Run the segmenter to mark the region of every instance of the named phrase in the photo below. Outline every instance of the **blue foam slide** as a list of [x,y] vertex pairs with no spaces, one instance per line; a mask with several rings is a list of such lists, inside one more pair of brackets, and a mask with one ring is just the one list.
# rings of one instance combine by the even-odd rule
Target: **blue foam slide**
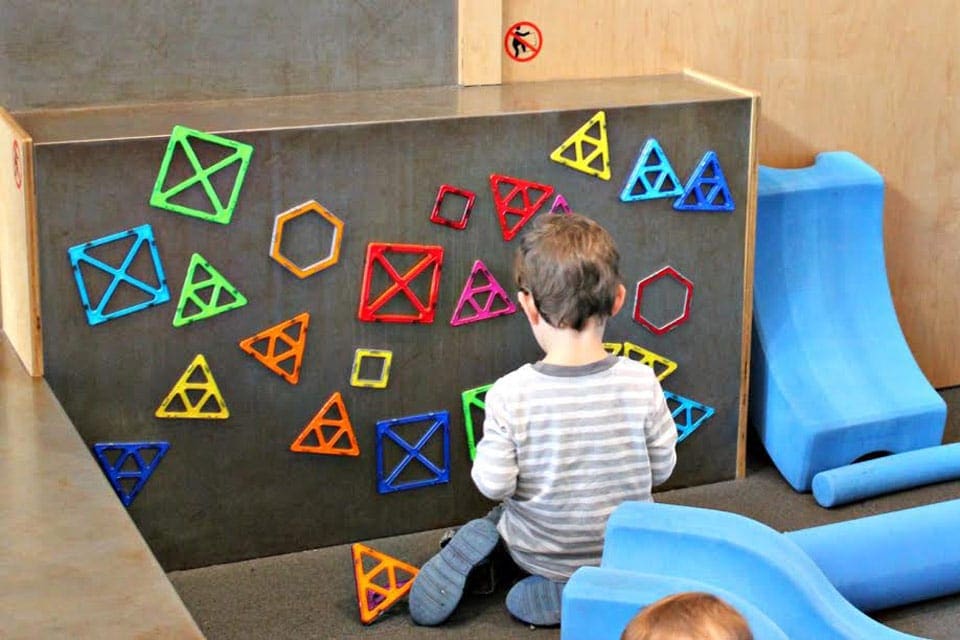
[[866,461],[821,472],[815,475],[812,482],[813,495],[820,505],[827,508],[875,496],[921,486],[960,478],[960,443],[945,445],[920,449]]
[[830,581],[845,598],[861,610],[872,611],[911,603],[960,592],[960,499],[791,532],[784,535],[798,546],[815,562]]
[[[791,539],[756,521],[739,515],[707,509],[654,503],[627,502],[615,509],[608,522],[601,567],[656,574],[694,580],[729,592],[761,609],[789,638],[825,640],[888,640],[914,638],[876,622],[844,599],[810,557]],[[910,538],[899,538],[901,545],[910,543]]]
[[597,567],[582,567],[573,574],[564,589],[562,605],[561,640],[618,640],[624,628],[639,610],[669,595],[685,592],[706,592],[721,598],[745,617],[755,640],[788,640],[788,636],[756,606],[729,592],[694,580]]
[[819,153],[812,167],[788,170],[759,167],[754,294],[754,338],[751,358],[750,419],[782,476],[798,491],[809,491],[814,474],[849,464],[872,453],[897,453],[941,444],[947,406],[924,377],[911,354],[898,323],[886,276],[883,243],[883,180],[877,172],[850,152]]

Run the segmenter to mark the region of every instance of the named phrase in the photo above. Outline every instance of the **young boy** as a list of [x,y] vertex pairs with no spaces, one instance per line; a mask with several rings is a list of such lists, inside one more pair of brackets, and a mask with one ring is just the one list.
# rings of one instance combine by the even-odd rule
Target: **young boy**
[[686,592],[665,597],[640,611],[630,622],[621,635],[621,640],[754,640],[748,624],[738,611],[716,596],[699,592]]
[[619,272],[619,255],[612,238],[598,223],[577,214],[542,216],[523,237],[514,262],[520,302],[535,338],[546,355],[538,363],[523,366],[498,380],[486,393],[484,435],[479,444],[471,476],[482,495],[503,503],[484,518],[468,521],[439,553],[424,564],[410,591],[410,610],[415,623],[438,625],[453,612],[462,596],[468,573],[490,555],[501,539],[514,563],[530,575],[516,583],[507,594],[506,606],[514,617],[535,626],[559,625],[562,587],[577,567],[599,564],[606,521],[612,510],[624,500],[652,501],[651,488],[667,480],[675,465],[676,428],[657,379],[650,368],[635,361],[610,355],[603,348],[604,323],[622,308],[626,294]]

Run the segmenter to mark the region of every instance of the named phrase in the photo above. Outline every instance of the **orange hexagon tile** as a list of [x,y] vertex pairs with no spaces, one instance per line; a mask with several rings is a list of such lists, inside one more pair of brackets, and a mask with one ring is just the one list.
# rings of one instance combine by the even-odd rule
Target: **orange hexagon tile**
[[[314,200],[310,200],[276,216],[271,241],[270,256],[298,277],[302,279],[312,275],[333,265],[338,261],[343,232],[343,223],[340,219]],[[284,227],[289,222],[299,217],[308,214],[317,214],[327,223],[333,227],[333,234],[329,252],[323,257],[312,263],[305,266],[301,266],[282,253]]]

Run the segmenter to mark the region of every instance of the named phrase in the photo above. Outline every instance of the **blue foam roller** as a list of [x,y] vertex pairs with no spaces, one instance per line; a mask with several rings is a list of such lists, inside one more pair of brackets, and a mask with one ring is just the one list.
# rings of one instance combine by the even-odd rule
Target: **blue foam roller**
[[[790,638],[825,640],[903,640],[915,638],[885,626],[872,619],[848,602],[804,549],[782,534],[758,522],[739,515],[714,510],[654,503],[625,502],[614,510],[608,521],[601,567],[690,579],[730,592],[757,607]],[[895,539],[899,547],[894,546],[893,555],[899,554],[906,565],[906,555],[913,542],[906,534]]]
[[851,152],[819,153],[813,166],[799,169],[759,168],[754,287],[754,340],[751,354],[750,419],[782,476],[798,491],[810,491],[813,476],[879,452],[898,453],[941,444],[947,405],[922,374],[899,327],[886,275],[883,230],[884,183],[881,175]]
[[791,532],[785,535],[808,555],[846,599],[861,610],[870,611],[893,607],[960,592],[960,499]]
[[812,480],[813,496],[820,505],[827,508],[867,498],[934,483],[960,478],[960,443],[926,448],[875,459],[818,473]]
[[597,567],[583,567],[574,572],[563,591],[561,633],[561,640],[618,640],[624,628],[639,610],[667,596],[685,592],[701,592],[710,593],[722,599],[745,617],[755,640],[788,640],[787,636],[760,608],[732,593],[694,580]]

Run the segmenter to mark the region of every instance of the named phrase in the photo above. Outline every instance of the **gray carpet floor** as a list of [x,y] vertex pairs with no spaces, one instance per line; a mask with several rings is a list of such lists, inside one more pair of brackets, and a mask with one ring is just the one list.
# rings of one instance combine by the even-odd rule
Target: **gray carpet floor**
[[[376,639],[443,638],[551,640],[559,637],[559,629],[532,629],[512,620],[503,605],[504,592],[467,598],[445,626],[429,629],[413,625],[402,603],[368,628],[359,623],[349,545],[170,573],[171,580],[207,637],[212,640],[243,639]],[[660,493],[655,497],[661,502],[720,509],[750,516],[776,529],[786,531],[948,500],[960,498],[960,481],[929,486],[828,510],[818,507],[811,495],[794,493],[774,468],[762,460],[753,462],[746,479]],[[937,640],[960,640],[960,594],[874,614],[877,619],[903,632]],[[417,566],[434,554],[441,531],[432,531],[366,542],[372,547]]]

